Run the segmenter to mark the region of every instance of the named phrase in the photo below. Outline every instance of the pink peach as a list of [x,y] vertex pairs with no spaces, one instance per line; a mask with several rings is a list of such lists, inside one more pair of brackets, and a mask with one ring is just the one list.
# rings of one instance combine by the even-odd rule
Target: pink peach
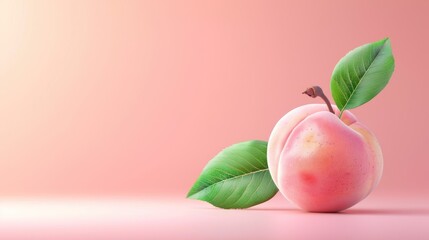
[[272,132],[269,139],[267,152],[269,169],[273,179],[279,190],[287,199],[305,210],[313,212],[336,212],[349,208],[367,196],[377,185],[382,175],[383,161],[381,149],[376,138],[365,126],[358,122],[355,116],[348,111],[344,112],[341,119],[338,117],[339,111],[337,107],[333,106],[335,114],[329,112],[325,104],[310,104],[296,108],[288,113],[277,123]]

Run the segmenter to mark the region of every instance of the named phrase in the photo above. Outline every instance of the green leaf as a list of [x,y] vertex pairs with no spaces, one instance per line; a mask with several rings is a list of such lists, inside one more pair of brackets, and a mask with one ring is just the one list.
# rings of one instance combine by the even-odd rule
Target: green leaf
[[377,95],[388,83],[394,70],[394,59],[391,48],[390,40],[386,38],[382,40],[361,46],[351,51],[339,61],[334,69],[331,79],[331,91],[335,102],[341,112],[347,109],[351,109],[359,106],[369,101]]
[[208,202],[217,207],[229,209],[230,208],[247,208],[264,202],[270,199],[276,194],[278,190],[272,179],[268,169],[267,160],[267,142],[255,140],[235,144],[223,150],[210,161],[203,170],[201,174],[187,195],[188,198],[196,199]]

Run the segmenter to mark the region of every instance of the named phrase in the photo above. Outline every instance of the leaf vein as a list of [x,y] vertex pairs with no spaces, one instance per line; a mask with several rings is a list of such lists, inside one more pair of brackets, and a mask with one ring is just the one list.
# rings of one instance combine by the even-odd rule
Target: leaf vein
[[374,57],[374,58],[370,64],[368,68],[368,70],[366,70],[362,76],[363,77],[360,77],[356,86],[351,94],[348,98],[346,102],[341,110],[341,114],[344,111],[352,98],[359,86],[362,81],[362,78],[363,80],[365,76],[369,71],[369,70],[373,65],[373,64],[381,51],[382,51],[382,49],[385,45],[385,43],[381,46],[377,53]]
[[191,195],[192,196],[202,191],[203,191],[208,188],[213,187],[213,186],[225,181],[229,181],[240,178],[240,177],[244,177],[252,174],[256,174],[264,171],[268,171],[268,168],[264,168],[266,169],[262,169],[255,171],[250,172],[240,175],[230,178],[225,179],[221,181],[210,184],[212,185],[206,186],[198,191]]

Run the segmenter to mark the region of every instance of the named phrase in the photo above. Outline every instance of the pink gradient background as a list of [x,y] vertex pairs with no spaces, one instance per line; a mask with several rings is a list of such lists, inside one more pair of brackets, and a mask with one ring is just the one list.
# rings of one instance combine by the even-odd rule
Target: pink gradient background
[[267,140],[273,125],[288,111],[303,104],[321,102],[301,95],[302,90],[317,83],[328,93],[331,73],[338,60],[354,47],[390,36],[396,63],[396,70],[388,86],[374,100],[352,112],[377,135],[382,147],[385,161],[384,174],[380,184],[372,196],[388,199],[429,198],[428,125],[429,119],[426,92],[429,86],[427,78],[429,47],[429,1],[223,1],[160,1],[28,1],[0,1],[0,197],[83,196],[107,197],[111,196],[164,197],[173,196],[184,197],[206,163],[222,148],[237,142],[252,139]]

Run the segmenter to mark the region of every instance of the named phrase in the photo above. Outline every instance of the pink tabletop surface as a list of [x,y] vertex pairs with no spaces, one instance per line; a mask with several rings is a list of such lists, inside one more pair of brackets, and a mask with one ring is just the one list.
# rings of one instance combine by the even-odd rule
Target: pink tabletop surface
[[57,239],[61,240],[98,239],[224,239],[429,239],[429,206],[426,198],[384,198],[370,197],[352,208],[341,213],[323,214],[303,212],[286,202],[280,194],[270,201],[247,210],[224,210],[215,208],[206,203],[175,197],[151,198],[115,198],[93,199],[86,198],[76,199],[32,198],[2,200],[0,204],[0,239],[16,240],[35,239]]

